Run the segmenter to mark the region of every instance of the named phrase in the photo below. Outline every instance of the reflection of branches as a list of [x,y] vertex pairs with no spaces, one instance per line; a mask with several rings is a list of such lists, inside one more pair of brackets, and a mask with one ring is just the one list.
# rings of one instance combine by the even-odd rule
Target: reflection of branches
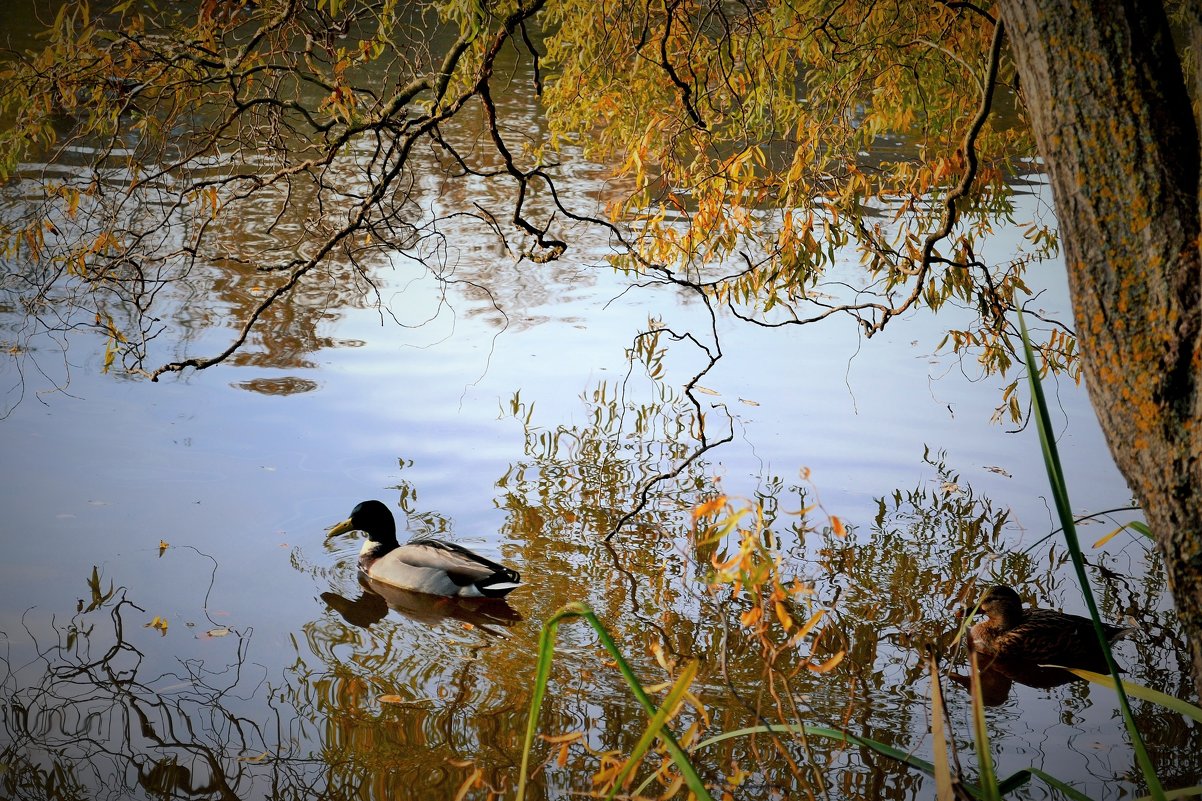
[[[694,409],[694,429],[699,445],[671,469],[661,472],[642,483],[637,492],[637,500],[633,507],[622,516],[605,536],[607,542],[628,523],[644,511],[650,502],[650,493],[656,486],[665,481],[676,479],[710,450],[733,440],[733,423],[727,414],[730,430],[722,439],[712,440],[706,434],[705,414],[695,393],[699,381],[715,366],[722,355],[716,328],[716,320],[708,299],[703,295],[709,313],[714,345],[713,350],[703,344],[690,332],[679,334],[669,328],[640,334],[635,341],[658,335],[660,331],[666,331],[675,341],[688,341],[704,352],[708,360],[706,366],[692,376],[685,386],[685,394]],[[715,404],[711,408],[726,410],[723,405]]]
[[[3,784],[6,798],[37,798],[32,789],[40,783],[59,781],[79,789],[78,796],[127,798],[139,795],[136,788],[156,797],[239,799],[260,781],[253,763],[277,748],[259,721],[232,711],[257,693],[262,679],[249,681],[244,673],[249,633],[229,638],[235,649],[230,663],[214,671],[198,660],[180,660],[178,668],[146,678],[147,655],[130,641],[125,622],[130,612],[143,610],[127,598],[124,587],[99,594],[99,577],[93,573],[93,603],[55,631],[55,643],[37,649],[37,660],[19,668],[5,658],[3,731],[5,736]],[[284,761],[265,761],[279,780],[292,771],[289,783],[298,783],[300,775]],[[38,665],[45,669],[41,677],[27,680]],[[35,644],[39,639],[26,627]]]

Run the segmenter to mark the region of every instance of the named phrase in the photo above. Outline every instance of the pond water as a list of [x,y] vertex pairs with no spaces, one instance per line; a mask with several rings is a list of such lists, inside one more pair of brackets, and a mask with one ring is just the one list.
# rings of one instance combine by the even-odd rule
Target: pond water
[[[668,343],[662,377],[631,369],[625,352],[650,320],[707,339],[709,320],[699,302],[667,286],[638,286],[606,265],[607,244],[584,233],[558,263],[523,262],[468,224],[443,230],[452,283],[440,283],[399,257],[371,265],[379,302],[348,274],[294,296],[232,363],[155,382],[103,370],[105,342],[84,333],[25,341],[0,372],[7,416],[0,425],[6,558],[0,568],[4,756],[0,774],[11,797],[428,799],[513,794],[543,622],[568,602],[589,602],[648,686],[670,680],[669,667],[700,659],[695,690],[713,735],[776,719],[758,647],[737,635],[742,602],[706,590],[710,549],[692,539],[690,509],[720,491],[740,506],[760,502],[785,554],[781,570],[813,586],[812,607],[828,610],[818,653],[847,652],[831,672],[798,674],[788,688],[791,719],[846,730],[930,759],[930,681],[921,646],[951,643],[966,584],[1005,580],[1044,605],[1084,610],[1058,539],[1036,434],[989,423],[1003,382],[936,350],[949,318],[914,315],[865,342],[849,320],[769,331],[720,318],[722,360],[700,381],[710,439],[732,438],[653,489],[647,509],[606,541],[648,477],[682,463],[697,446],[683,386],[706,361],[688,343]],[[1044,690],[1017,685],[987,715],[999,775],[1035,765],[1098,799],[1133,796],[1141,785],[1110,691],[1075,683]],[[563,626],[539,731],[548,736],[582,733],[580,741],[536,744],[535,798],[565,798],[589,791],[601,751],[630,752],[647,720],[590,629],[573,622]],[[355,537],[327,541],[323,532],[365,498],[383,499],[409,533],[441,535],[519,569],[526,584],[503,605],[473,606],[372,590],[357,577]],[[934,783],[897,762],[818,738],[784,747],[804,767],[794,771],[764,737],[731,739],[697,752],[702,775],[738,798],[931,798]],[[1158,565],[1139,536],[1128,532],[1087,553],[1105,616],[1142,627],[1116,654],[1133,680],[1188,698],[1186,655]],[[193,277],[204,293],[176,297],[176,326],[153,344],[164,359],[217,352],[263,290],[254,272],[229,262]],[[1076,510],[1095,512],[1129,505],[1130,495],[1109,456],[1082,386],[1055,385],[1057,431]],[[1198,783],[1202,735],[1169,711],[1135,702],[1166,787]],[[943,682],[964,770],[975,776],[966,692]],[[429,202],[444,208],[505,197],[502,185],[427,186]],[[1060,267],[1045,263],[1036,277],[1044,307],[1063,314],[1068,305]],[[605,192],[604,168],[585,165],[566,179],[578,197]],[[1090,544],[1133,515],[1122,511],[1085,526],[1081,539]],[[26,322],[10,304],[0,314],[6,345],[18,341]],[[229,240],[249,249],[259,222],[248,216]],[[948,649],[944,672],[965,673],[963,650]],[[1049,202],[1038,185],[1021,202],[1028,213]],[[1032,781],[1011,797],[1048,798],[1047,787]],[[1,190],[17,206],[30,184],[17,180]],[[1020,233],[1002,230],[993,245],[1004,255]],[[704,716],[694,709],[672,723],[679,733]]]

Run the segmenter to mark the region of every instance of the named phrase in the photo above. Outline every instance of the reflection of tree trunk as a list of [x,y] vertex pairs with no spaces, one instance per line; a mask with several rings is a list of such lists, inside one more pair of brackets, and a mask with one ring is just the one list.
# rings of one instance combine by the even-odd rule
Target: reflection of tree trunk
[[1051,178],[1090,393],[1115,458],[1144,508],[1165,559],[1169,582],[1193,652],[1195,684],[1202,693],[1202,363],[1202,261],[1199,254],[1199,141],[1191,104],[1163,8],[1157,4],[1075,3],[1068,0],[1005,0],[1003,9],[1028,111]]

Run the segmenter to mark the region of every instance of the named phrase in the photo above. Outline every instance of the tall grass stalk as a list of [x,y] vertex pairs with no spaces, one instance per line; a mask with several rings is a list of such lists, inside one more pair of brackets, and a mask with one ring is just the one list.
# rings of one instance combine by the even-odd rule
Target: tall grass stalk
[[[651,739],[657,736],[661,739],[693,795],[700,801],[714,801],[685,752],[665,724],[668,715],[675,702],[672,697],[680,698],[691,680],[677,681],[661,714],[649,697],[610,635],[590,607],[582,603],[571,603],[562,608],[544,624],[540,637],[536,676],[522,755],[519,781],[516,797],[517,801],[524,801],[529,771],[529,762],[542,702],[545,697],[558,627],[561,621],[577,618],[584,619],[594,630],[603,646],[614,660],[632,693],[652,720],[644,737],[649,747]],[[631,756],[629,762],[636,762],[639,757]],[[622,782],[616,780],[615,787]],[[624,774],[618,778],[625,780]]]
[[1033,351],[1023,315],[1019,309],[1018,318],[1031,390],[1036,423],[1053,496],[1067,546],[1092,622],[1097,639],[1101,645],[1109,673],[1116,681],[1115,687],[1122,716],[1134,749],[1136,757],[1153,800],[1164,801],[1165,794],[1136,723],[1121,681],[1085,570],[1084,562],[1069,501],[1066,484]]
[[928,662],[932,681],[931,688],[931,726],[933,743],[934,775],[936,786],[936,801],[955,801],[954,796],[953,778],[948,758],[949,744],[945,723],[945,709],[937,661],[934,655],[928,655]]
[[977,655],[975,651],[970,651],[969,656],[971,671],[971,705],[973,730],[978,763],[979,777],[985,801],[1000,801],[1001,795],[991,753],[985,717]]

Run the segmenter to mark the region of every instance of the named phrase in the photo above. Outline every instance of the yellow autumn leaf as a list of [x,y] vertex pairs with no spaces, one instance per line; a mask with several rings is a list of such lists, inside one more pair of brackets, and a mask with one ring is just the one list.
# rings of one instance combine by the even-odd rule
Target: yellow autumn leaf
[[760,620],[762,614],[759,607],[753,607],[740,615],[740,622],[745,627],[750,627]]
[[824,662],[819,664],[815,664],[808,662],[806,664],[807,669],[815,673],[826,673],[833,669],[842,661],[845,656],[845,651],[841,650],[833,656]]
[[790,616],[787,609],[783,603],[777,600],[774,604],[776,615],[782,626],[787,632],[793,627],[793,621]]
[[726,501],[726,497],[720,495],[705,502],[694,508],[692,515],[694,520],[715,514],[724,508]]
[[812,615],[802,627],[797,634],[795,638],[799,641],[805,637],[817,624],[821,620],[825,614],[825,610],[819,610]]
[[1127,528],[1127,525],[1122,525],[1107,534],[1095,542],[1092,547],[1096,549],[1102,547],[1116,536]]

